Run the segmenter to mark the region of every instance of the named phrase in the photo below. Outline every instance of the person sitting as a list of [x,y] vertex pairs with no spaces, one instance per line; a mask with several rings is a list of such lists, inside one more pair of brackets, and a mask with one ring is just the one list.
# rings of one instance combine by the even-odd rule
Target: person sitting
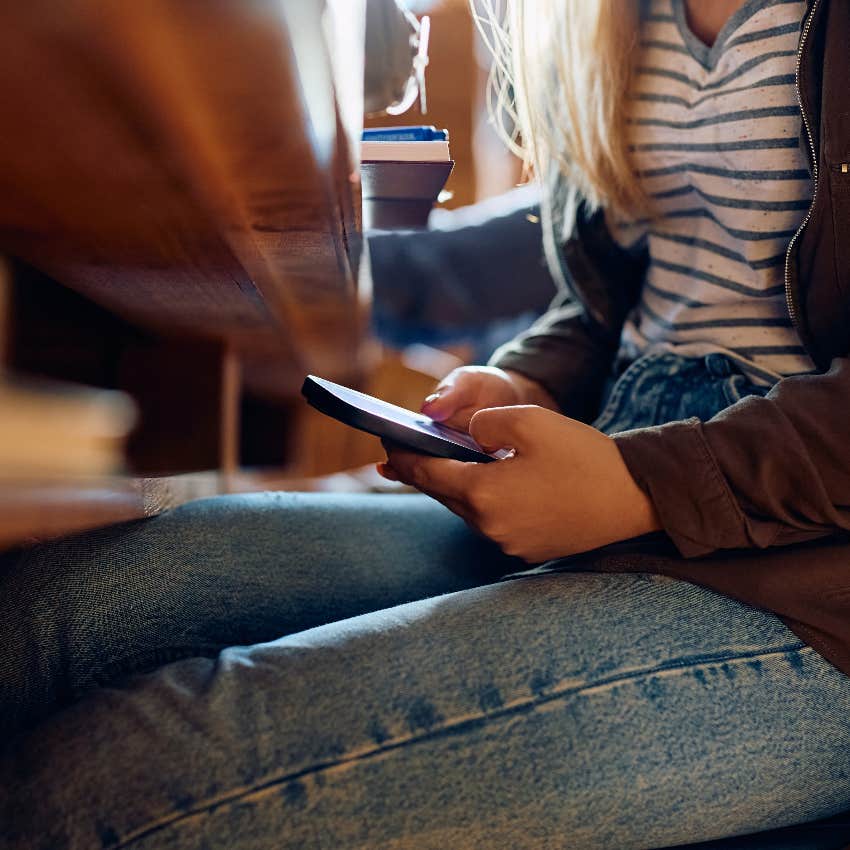
[[[417,455],[389,445],[384,475],[415,485],[424,494],[340,496],[274,493],[201,500],[150,519],[8,554],[0,570],[0,717],[7,746],[0,762],[0,847],[270,848],[649,848],[711,841],[834,816],[850,807],[850,570],[850,390],[848,189],[840,158],[850,149],[847,77],[850,5],[839,0],[616,0],[512,0],[499,65],[511,71],[518,126],[537,179],[551,273],[564,285],[558,304],[483,367],[466,367],[449,375],[425,402],[428,415],[467,430],[485,448],[514,448],[508,460],[479,465]],[[842,840],[826,828],[808,833],[805,846],[825,850]],[[752,847],[789,846],[762,835]]]

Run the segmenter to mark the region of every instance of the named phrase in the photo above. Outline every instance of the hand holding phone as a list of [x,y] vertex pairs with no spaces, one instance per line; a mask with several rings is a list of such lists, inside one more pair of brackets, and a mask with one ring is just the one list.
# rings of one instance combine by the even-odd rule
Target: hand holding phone
[[505,458],[512,453],[508,450],[500,450],[492,454],[485,452],[468,434],[438,423],[422,413],[417,413],[321,378],[311,375],[306,378],[302,387],[302,393],[308,402],[319,411],[355,428],[395,442],[420,453],[470,462],[487,463]]

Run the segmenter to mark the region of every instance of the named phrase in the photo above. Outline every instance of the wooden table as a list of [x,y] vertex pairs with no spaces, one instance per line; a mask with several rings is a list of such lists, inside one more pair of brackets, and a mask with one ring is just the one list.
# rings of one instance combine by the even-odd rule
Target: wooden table
[[[302,0],[280,3],[245,0],[32,0],[0,6],[0,252],[14,259],[8,325],[8,363],[13,370],[126,391],[137,400],[141,424],[130,440],[129,464],[139,476],[214,469],[198,478],[219,492],[244,461],[281,465],[286,459],[285,429],[302,376],[311,371],[354,382],[364,369],[362,340],[369,299],[357,285],[361,267],[360,207],[356,145],[362,111],[363,0]],[[58,475],[54,481],[5,480],[0,467],[0,545],[149,513],[162,507],[135,479],[124,473],[88,481]]]

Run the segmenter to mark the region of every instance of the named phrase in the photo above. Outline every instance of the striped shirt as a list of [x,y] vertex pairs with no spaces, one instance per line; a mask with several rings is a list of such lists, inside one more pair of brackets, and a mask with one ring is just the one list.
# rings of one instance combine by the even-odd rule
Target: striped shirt
[[784,289],[784,253],[811,202],[812,186],[805,153],[800,146],[801,117],[795,89],[796,53],[805,0],[748,0],[729,20],[710,48],[688,29],[683,0],[650,0],[641,28],[640,54],[629,104],[629,142],[643,187],[654,204],[650,220],[624,221],[609,215],[609,225],[616,241],[632,250],[648,249],[650,261],[639,304],[625,323],[621,354],[630,359],[653,349],[668,349],[688,357],[721,351],[739,362],[743,371],[758,384],[771,384],[781,377],[814,369],[788,317]]

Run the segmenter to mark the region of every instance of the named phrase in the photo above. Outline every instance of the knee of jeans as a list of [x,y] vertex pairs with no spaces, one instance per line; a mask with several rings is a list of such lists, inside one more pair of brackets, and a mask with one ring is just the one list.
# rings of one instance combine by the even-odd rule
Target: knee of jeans
[[[301,549],[322,546],[319,530],[327,528],[329,505],[290,494],[259,494],[248,497],[227,497],[196,501],[154,517],[47,543],[29,550],[17,565],[14,587],[21,602],[19,620],[25,619],[31,636],[41,645],[72,655],[114,659],[137,657],[153,651],[204,654],[232,639],[240,612],[251,612],[239,624],[239,642],[268,640],[276,636],[287,610],[280,603],[280,585],[291,586],[299,569],[315,573],[315,559]],[[292,573],[286,582],[279,581],[283,566]]]
[[180,534],[180,528],[157,518],[101,530],[40,546],[25,554],[19,565],[18,595],[24,594],[27,624],[33,636],[59,642],[67,653],[91,651],[107,657],[153,645],[171,644],[181,640],[204,643],[206,638],[197,634],[198,624],[226,613],[234,580],[232,559],[223,557],[220,548],[201,545],[197,534]]

